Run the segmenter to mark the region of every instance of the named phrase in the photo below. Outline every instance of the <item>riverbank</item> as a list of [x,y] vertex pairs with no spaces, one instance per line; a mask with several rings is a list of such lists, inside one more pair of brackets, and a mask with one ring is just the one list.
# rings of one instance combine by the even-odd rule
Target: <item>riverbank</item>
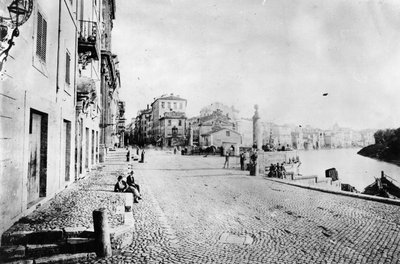
[[380,144],[376,144],[365,147],[358,152],[356,153],[362,156],[372,158],[381,161],[387,162],[395,165],[400,166],[400,157],[391,152],[390,151],[385,145]]

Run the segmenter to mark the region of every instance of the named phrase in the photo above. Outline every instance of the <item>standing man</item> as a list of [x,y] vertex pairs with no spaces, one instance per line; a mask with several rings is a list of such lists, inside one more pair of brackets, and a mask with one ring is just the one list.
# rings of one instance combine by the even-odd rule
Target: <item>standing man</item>
[[245,156],[244,152],[242,151],[240,155],[240,161],[241,169],[243,172],[245,165],[244,167],[246,157]]
[[229,158],[230,154],[229,151],[226,151],[225,156],[225,161],[223,169],[224,168],[225,168],[226,165],[226,168],[229,168]]
[[141,158],[140,163],[144,163],[145,151],[143,148],[141,155]]

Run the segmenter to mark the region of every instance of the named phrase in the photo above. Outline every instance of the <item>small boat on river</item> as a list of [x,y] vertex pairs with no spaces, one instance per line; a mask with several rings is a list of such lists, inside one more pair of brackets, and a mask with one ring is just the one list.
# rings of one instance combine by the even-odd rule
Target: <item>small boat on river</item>
[[363,194],[373,195],[388,198],[400,199],[400,188],[396,185],[393,183],[394,179],[393,179],[387,175],[386,176],[382,170],[381,177],[379,178],[375,178],[375,182],[367,186],[364,190]]

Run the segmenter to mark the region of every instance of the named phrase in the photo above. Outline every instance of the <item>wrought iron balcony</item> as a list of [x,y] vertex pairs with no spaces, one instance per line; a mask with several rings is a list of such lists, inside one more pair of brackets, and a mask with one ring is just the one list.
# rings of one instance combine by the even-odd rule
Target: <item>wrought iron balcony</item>
[[98,26],[96,22],[90,21],[80,20],[79,23],[78,47],[79,59],[79,63],[85,64],[92,59],[99,60],[100,55],[99,46],[99,40],[100,38],[98,30]]

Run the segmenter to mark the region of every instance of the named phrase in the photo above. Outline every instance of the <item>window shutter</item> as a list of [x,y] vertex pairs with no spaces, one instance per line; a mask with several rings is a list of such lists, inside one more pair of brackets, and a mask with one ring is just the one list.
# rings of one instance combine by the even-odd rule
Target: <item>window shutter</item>
[[37,31],[36,48],[36,54],[40,57],[41,57],[41,53],[42,35],[41,36],[42,28],[42,16],[38,11],[37,22]]
[[47,32],[47,22],[43,17],[40,12],[38,12],[37,21],[37,30],[36,49],[36,53],[39,58],[44,62],[46,62],[46,52]]
[[43,19],[43,28],[42,35],[43,33],[42,42],[42,58],[45,63],[46,59],[46,49],[47,33],[47,21]]
[[67,84],[70,84],[70,64],[71,58],[70,60],[70,55],[67,51],[66,53],[66,71],[65,80]]

